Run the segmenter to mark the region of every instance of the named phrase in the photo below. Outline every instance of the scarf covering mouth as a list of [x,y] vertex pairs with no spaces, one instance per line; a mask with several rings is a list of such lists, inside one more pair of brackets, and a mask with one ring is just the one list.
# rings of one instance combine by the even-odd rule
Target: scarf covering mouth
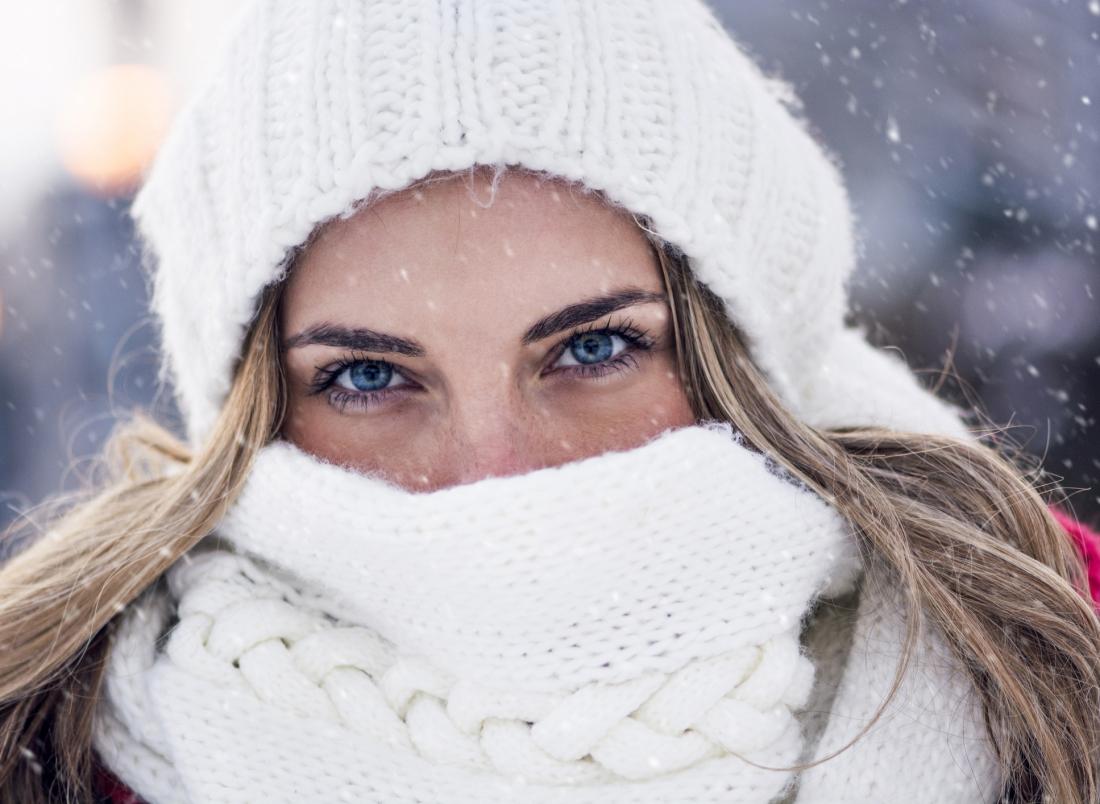
[[[942,654],[915,673],[916,689],[875,738],[802,775],[774,768],[797,763],[810,750],[801,719],[814,691],[815,667],[801,639],[815,600],[853,589],[861,570],[853,536],[839,513],[768,458],[750,449],[728,423],[709,423],[665,431],[642,445],[543,469],[420,493],[323,461],[279,440],[261,448],[242,492],[215,530],[123,615],[114,639],[95,735],[96,748],[115,773],[150,802],[354,801],[373,802],[727,802],[906,801],[882,796],[913,781],[901,766],[919,761],[945,802],[993,801],[993,764],[980,732],[980,715]],[[890,683],[903,626],[880,602],[867,614],[862,596],[852,654],[859,663],[843,674],[832,668],[838,693],[821,745],[838,749],[874,711]]]

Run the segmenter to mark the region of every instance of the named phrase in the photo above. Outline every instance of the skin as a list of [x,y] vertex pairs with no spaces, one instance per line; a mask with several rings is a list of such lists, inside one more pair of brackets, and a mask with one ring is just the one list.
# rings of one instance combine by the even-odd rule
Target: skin
[[[345,219],[328,223],[299,259],[284,290],[279,321],[289,393],[283,436],[317,457],[382,477],[411,491],[431,491],[488,477],[518,474],[614,450],[636,447],[662,431],[695,422],[678,374],[670,319],[657,259],[647,239],[628,214],[564,184],[517,171],[504,174],[491,205],[487,174],[480,170],[472,180],[457,177],[393,194]],[[523,337],[538,321],[580,302],[626,289],[634,293],[621,308],[567,329],[547,325],[528,343]],[[373,332],[417,342],[422,354],[383,351],[388,344],[359,342],[355,349],[323,327]],[[644,345],[607,330],[626,326],[645,335]]]

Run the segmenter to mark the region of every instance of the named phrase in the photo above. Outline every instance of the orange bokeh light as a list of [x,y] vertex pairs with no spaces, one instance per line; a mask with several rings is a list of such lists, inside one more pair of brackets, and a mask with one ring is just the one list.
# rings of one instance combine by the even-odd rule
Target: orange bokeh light
[[75,179],[92,191],[102,195],[113,196],[129,193],[135,189],[164,136],[172,117],[174,101],[168,82],[160,72],[150,66],[137,64],[121,64],[108,67],[86,76],[77,82],[61,107],[57,120],[57,137],[62,163]]

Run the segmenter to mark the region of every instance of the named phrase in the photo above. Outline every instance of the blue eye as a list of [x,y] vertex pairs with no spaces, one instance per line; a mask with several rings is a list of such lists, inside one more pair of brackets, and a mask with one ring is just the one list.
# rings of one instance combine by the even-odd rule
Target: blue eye
[[[653,349],[653,340],[648,334],[628,324],[617,327],[604,327],[575,333],[559,345],[562,350],[553,367],[553,373],[576,378],[593,379],[637,366],[637,355]],[[319,368],[318,376],[310,384],[310,394],[320,394],[331,388],[328,401],[341,412],[349,407],[367,408],[381,403],[385,400],[402,398],[418,386],[407,380],[400,367],[383,360],[348,357],[330,368]],[[404,381],[390,385],[396,377]]]
[[[561,365],[592,365],[604,362],[621,352],[623,347],[627,345],[624,337],[617,333],[605,330],[599,330],[577,334],[570,341],[568,350],[561,357],[570,357],[576,362]],[[621,345],[619,349],[615,347],[616,341]]]
[[394,374],[392,365],[383,361],[358,361],[348,366],[333,379],[335,384],[350,391],[371,392],[382,390],[388,385]]
[[571,354],[580,362],[601,362],[611,356],[614,350],[614,341],[616,337],[622,340],[620,336],[615,336],[605,332],[594,332],[583,335],[571,344]]

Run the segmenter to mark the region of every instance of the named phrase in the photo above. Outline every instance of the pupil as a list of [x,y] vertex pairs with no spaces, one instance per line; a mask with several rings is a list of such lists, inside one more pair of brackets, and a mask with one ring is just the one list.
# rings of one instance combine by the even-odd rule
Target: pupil
[[350,378],[353,385],[358,391],[370,391],[382,389],[388,384],[392,374],[392,370],[388,365],[377,362],[359,362],[350,368]]
[[572,345],[571,350],[574,357],[580,362],[596,363],[608,359],[613,351],[612,338],[608,333],[589,333],[579,337]]

